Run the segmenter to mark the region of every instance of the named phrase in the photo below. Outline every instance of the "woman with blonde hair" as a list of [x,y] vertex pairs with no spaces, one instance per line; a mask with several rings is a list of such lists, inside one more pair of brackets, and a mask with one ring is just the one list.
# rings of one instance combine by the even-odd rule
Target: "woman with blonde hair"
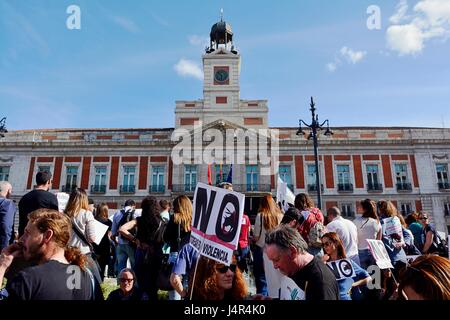
[[96,239],[95,236],[95,219],[92,212],[89,209],[89,204],[88,197],[84,189],[76,188],[71,193],[64,212],[71,220],[72,226],[72,233],[68,245],[80,249],[81,253],[86,255],[88,258],[88,268],[93,274],[97,281],[101,284],[102,280],[100,274],[100,268],[94,254],[93,244]]
[[247,286],[244,278],[240,270],[237,266],[235,257],[233,257],[233,262],[231,265],[227,266],[204,256],[200,256],[197,267],[192,270],[190,277],[191,279],[189,287],[189,297],[192,293],[192,301],[238,301],[243,300],[248,294]]
[[[377,202],[377,208],[382,226],[382,240],[388,253],[394,268],[394,276],[398,278],[400,270],[406,266],[407,261],[405,252],[403,248],[405,244],[402,230],[401,223],[398,217],[398,213],[396,208],[392,202],[387,200],[381,200]],[[391,226],[395,226],[398,232],[391,232],[392,227],[388,227],[388,223]]]
[[258,214],[256,215],[253,233],[253,241],[255,245],[253,249],[253,272],[255,277],[255,281],[257,293],[266,296],[278,297],[279,288],[281,284],[281,274],[274,269],[273,265],[269,260],[263,251],[265,243],[265,235],[277,227],[281,222],[283,215],[271,195],[265,195],[261,200]]
[[[174,199],[173,204],[173,209],[174,213],[170,217],[167,227],[164,234],[164,241],[170,246],[169,263],[175,263],[179,252],[185,244],[189,243],[192,220],[192,215],[193,209],[191,201],[187,196],[181,195]],[[181,296],[174,290],[169,292],[169,300],[180,300]],[[187,277],[183,277],[184,283],[187,286]]]

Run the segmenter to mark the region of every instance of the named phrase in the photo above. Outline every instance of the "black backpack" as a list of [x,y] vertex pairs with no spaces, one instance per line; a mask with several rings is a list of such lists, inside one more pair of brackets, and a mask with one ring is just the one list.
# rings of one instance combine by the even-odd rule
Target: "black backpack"
[[[121,210],[122,216],[118,224],[118,229],[125,224],[130,221],[134,219],[135,210],[134,209],[132,210],[126,211],[123,209]],[[134,228],[128,231],[134,236],[136,235],[136,228]]]
[[152,240],[155,244],[159,245],[163,245],[165,241],[164,240],[164,234],[169,222],[167,219],[161,218],[159,222],[158,226],[153,235]]

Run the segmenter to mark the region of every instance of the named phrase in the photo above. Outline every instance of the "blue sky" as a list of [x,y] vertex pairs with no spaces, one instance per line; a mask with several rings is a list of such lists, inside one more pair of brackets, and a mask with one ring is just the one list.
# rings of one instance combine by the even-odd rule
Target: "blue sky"
[[[296,126],[299,118],[309,120],[309,97],[314,95],[321,119],[329,118],[332,126],[405,126],[450,127],[450,0],[342,0],[338,1],[320,0],[291,1],[257,0],[120,1],[116,0],[1,0],[0,8],[0,117],[7,116],[8,130],[44,128],[150,128],[173,127],[175,100],[202,99],[202,82],[198,73],[205,42],[212,25],[220,19],[220,9],[224,8],[224,19],[233,26],[234,42],[242,56],[241,75],[241,99],[269,99],[269,126]],[[73,3],[81,8],[81,30],[68,30],[66,8]],[[381,15],[381,30],[368,30],[366,23],[369,16],[366,11],[369,5],[378,5]],[[181,60],[186,64],[176,70]]]

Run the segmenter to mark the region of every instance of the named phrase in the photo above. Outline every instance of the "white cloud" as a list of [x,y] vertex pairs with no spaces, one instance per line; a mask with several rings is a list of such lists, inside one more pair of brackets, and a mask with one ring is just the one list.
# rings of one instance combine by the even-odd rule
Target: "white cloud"
[[422,51],[423,47],[423,34],[419,28],[412,24],[406,25],[397,25],[389,27],[386,35],[388,44],[388,48],[394,51],[397,51],[399,55],[403,55],[414,54]]
[[187,37],[189,38],[188,39],[190,44],[196,46],[207,46],[209,43],[209,38],[207,37],[196,35],[191,35]]
[[185,77],[193,77],[200,80],[203,80],[203,73],[199,65],[192,61],[184,59],[180,59],[176,65],[174,65],[174,68],[178,75]]
[[346,58],[349,63],[355,64],[359,62],[366,56],[367,52],[365,51],[354,51],[351,49],[344,46],[345,47],[341,48],[340,52],[343,57]]
[[135,22],[127,18],[120,16],[111,16],[111,19],[118,25],[127,31],[131,33],[136,33],[140,32],[140,28],[137,26]]
[[[425,47],[425,43],[431,39],[439,39],[446,41],[450,36],[450,0],[421,0],[414,6],[412,15],[407,16],[406,14],[408,7],[405,0],[401,0],[397,6],[397,12],[391,17],[390,21],[394,24],[387,29],[386,36],[387,47],[393,51],[396,51],[400,56],[404,55],[421,53]],[[403,20],[408,23],[400,24]]]
[[335,62],[333,63],[328,63],[326,66],[328,70],[328,71],[333,72],[337,69],[337,63]]
[[340,49],[339,54],[335,57],[334,62],[331,62],[326,65],[327,70],[331,72],[335,72],[337,68],[343,64],[343,60],[348,62],[346,63],[351,64],[356,64],[362,61],[367,54],[367,52],[365,51],[355,51],[352,49],[345,46]]

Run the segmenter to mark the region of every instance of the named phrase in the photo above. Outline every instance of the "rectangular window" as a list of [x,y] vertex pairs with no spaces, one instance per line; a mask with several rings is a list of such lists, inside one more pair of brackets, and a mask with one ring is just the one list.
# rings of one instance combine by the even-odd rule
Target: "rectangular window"
[[315,190],[316,182],[316,168],[314,164],[309,164],[307,167],[307,178],[308,190],[313,191],[309,189],[313,187],[314,187]]
[[394,165],[396,166],[395,167],[396,183],[399,184],[407,184],[408,182],[407,165],[405,164],[400,164],[398,163]]
[[165,190],[164,175],[165,177],[165,167],[163,166],[153,166],[152,169],[152,184],[151,188],[152,188],[151,192],[164,192]]
[[350,203],[342,203],[341,206],[341,214],[343,217],[350,218],[354,217],[353,205]]
[[101,167],[95,167],[95,176],[94,185],[97,186],[106,186],[106,176],[107,168],[103,166]]
[[46,165],[42,166],[38,166],[38,172],[42,172],[45,171],[50,172],[50,166],[45,166]]
[[349,165],[337,165],[338,183],[341,184],[350,184],[350,172]]
[[379,182],[379,179],[378,174],[379,176],[378,169],[378,165],[371,164],[366,166],[367,176],[367,181],[370,189],[371,186],[375,187],[378,186]]
[[10,167],[9,167],[4,166],[0,167],[0,181],[8,181],[9,177]]
[[71,166],[66,168],[66,179],[65,192],[70,192],[77,186],[78,172],[78,167],[74,166]]
[[230,169],[230,165],[215,165],[215,169],[216,185],[227,180]]
[[134,166],[124,166],[123,168],[124,172],[123,181],[123,186],[134,186],[135,184],[135,175],[136,167]]
[[282,181],[286,183],[291,190],[292,188],[292,181],[291,170],[291,166],[289,165],[281,165],[279,168],[279,175]]
[[247,165],[246,168],[246,177],[247,187],[247,191],[257,191],[258,185],[258,166],[254,165]]
[[450,202],[446,202],[448,203],[444,203],[444,212],[445,216],[448,216],[446,217],[450,216]]
[[436,164],[436,168],[437,174],[438,183],[448,183],[448,165],[446,164]]
[[185,165],[185,191],[194,192],[197,184],[197,167],[194,165]]
[[404,203],[400,203],[400,211],[403,216],[407,216],[408,214],[412,213],[412,207],[411,203],[407,203],[408,202]]

